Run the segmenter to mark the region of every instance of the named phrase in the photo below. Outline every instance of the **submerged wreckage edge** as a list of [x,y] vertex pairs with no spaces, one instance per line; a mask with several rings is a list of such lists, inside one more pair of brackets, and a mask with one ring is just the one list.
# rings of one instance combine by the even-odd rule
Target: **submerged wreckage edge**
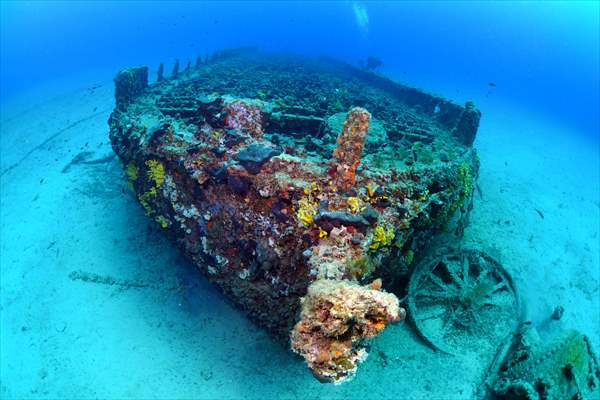
[[[143,208],[166,232],[199,269],[253,319],[279,337],[291,341],[292,350],[304,357],[315,376],[326,382],[340,382],[352,376],[367,353],[360,345],[363,339],[375,336],[388,324],[406,317],[393,292],[404,285],[414,263],[434,237],[452,230],[459,234],[470,207],[480,162],[472,146],[481,114],[472,103],[462,106],[336,61],[324,60],[311,64],[299,63],[294,76],[316,65],[325,73],[351,77],[347,87],[335,87],[335,93],[353,93],[356,87],[369,89],[357,105],[349,95],[324,102],[319,110],[299,107],[300,98],[320,91],[318,85],[305,95],[301,84],[289,87],[289,97],[271,96],[268,90],[238,87],[232,92],[228,75],[256,73],[252,66],[258,55],[232,52],[218,52],[209,59],[183,71],[175,68],[171,77],[165,80],[160,69],[158,82],[148,86],[148,67],[123,69],[115,78],[116,107],[109,120],[111,144],[122,162],[131,187]],[[273,89],[280,74],[284,82],[289,81],[288,71],[272,63]],[[390,293],[382,290],[382,279]],[[389,114],[383,104],[393,108]]]

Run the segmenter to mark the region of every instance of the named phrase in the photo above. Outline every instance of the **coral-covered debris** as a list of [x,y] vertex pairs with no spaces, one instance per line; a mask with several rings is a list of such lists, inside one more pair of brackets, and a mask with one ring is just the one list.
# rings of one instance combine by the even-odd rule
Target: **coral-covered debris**
[[274,156],[278,155],[282,152],[280,149],[267,142],[260,143],[256,142],[240,150],[235,157],[240,163],[243,166],[252,174],[257,174],[264,163]]
[[353,376],[359,363],[367,357],[367,351],[360,346],[361,340],[374,337],[389,323],[403,319],[406,315],[405,310],[399,307],[398,299],[392,294],[378,290],[381,282],[375,282],[371,285],[363,286],[347,281],[321,279],[312,283],[303,299],[300,320],[295,326],[291,334],[291,344],[294,351],[303,356],[314,375],[321,381],[339,383]]
[[131,101],[142,94],[143,90],[148,86],[148,69],[145,65],[141,67],[134,67],[123,70],[114,78],[115,86],[115,100],[117,109],[124,110]]
[[543,341],[534,327],[525,323],[506,345],[490,368],[480,398],[525,400],[532,399],[600,399],[600,365],[588,337],[577,331],[567,330],[557,335],[547,342]]
[[371,117],[370,113],[364,109],[357,107],[350,110],[344,124],[343,129],[337,140],[337,146],[333,153],[333,160],[331,164],[333,183],[337,188],[344,190],[348,190],[354,186],[356,182],[356,170],[359,165],[366,135],[369,129],[369,124]]
[[235,100],[225,104],[224,110],[225,116],[225,126],[231,129],[248,131],[253,137],[261,137],[265,116],[262,110],[263,106],[262,102],[254,100]]
[[481,112],[476,108],[473,102],[467,102],[464,110],[461,116],[460,120],[455,129],[454,133],[457,137],[461,141],[466,145],[470,146],[473,144],[481,116]]

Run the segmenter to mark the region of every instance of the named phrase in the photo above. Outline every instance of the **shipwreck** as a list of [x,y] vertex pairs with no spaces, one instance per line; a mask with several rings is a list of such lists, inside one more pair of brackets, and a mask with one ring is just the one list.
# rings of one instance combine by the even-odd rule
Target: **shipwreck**
[[[469,101],[464,106],[401,84],[380,75],[327,58],[313,59],[284,54],[264,54],[254,49],[221,50],[180,70],[178,61],[168,78],[161,64],[156,81],[149,83],[147,66],[124,69],[115,78],[116,107],[109,120],[110,140],[138,202],[200,271],[251,318],[302,356],[317,379],[338,383],[353,376],[360,362],[367,356],[363,340],[377,336],[388,324],[405,319],[408,310],[418,330],[434,348],[451,354],[453,347],[462,345],[456,332],[462,323],[483,324],[498,342],[518,329],[519,301],[509,276],[497,263],[478,251],[433,257],[431,249],[450,237],[459,240],[469,215],[480,162],[473,145],[482,113]],[[462,304],[464,314],[451,314],[459,320],[445,338],[438,326],[450,298]],[[497,306],[497,313],[481,311],[487,303]],[[408,289],[408,304],[399,304]],[[460,290],[449,288],[459,282]]]

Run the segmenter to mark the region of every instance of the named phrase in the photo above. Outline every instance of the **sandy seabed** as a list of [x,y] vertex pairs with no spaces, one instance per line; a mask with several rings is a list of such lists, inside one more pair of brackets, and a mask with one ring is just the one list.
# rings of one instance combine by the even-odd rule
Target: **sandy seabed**
[[[289,399],[356,398],[471,399],[489,362],[471,354],[449,356],[436,353],[422,343],[410,325],[403,323],[389,327],[371,343],[370,355],[353,381],[337,386],[318,383],[298,358],[245,318],[187,262],[137,204],[108,142],[107,119],[114,105],[112,82],[88,82],[73,90],[31,95],[2,104],[0,139],[0,314],[0,398],[168,398]],[[481,158],[480,188],[464,239],[466,245],[481,248],[500,260],[515,279],[531,320],[547,332],[574,327],[590,336],[596,350],[600,349],[600,248],[600,173],[598,142],[509,107],[499,106],[485,112],[476,142]],[[550,322],[551,313],[557,305],[565,308],[563,320]]]

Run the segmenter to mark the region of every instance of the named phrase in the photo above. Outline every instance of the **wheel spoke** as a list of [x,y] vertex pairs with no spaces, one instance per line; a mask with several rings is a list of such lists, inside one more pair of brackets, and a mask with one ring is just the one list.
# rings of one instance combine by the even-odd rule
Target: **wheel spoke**
[[463,256],[462,268],[463,272],[463,280],[465,284],[465,286],[468,286],[469,284],[469,260],[468,256]]
[[414,294],[414,298],[430,298],[436,300],[446,300],[451,299],[455,297],[454,295],[448,292],[442,291],[428,291],[430,292],[416,293]]
[[[457,270],[458,270],[456,261],[455,262],[451,264],[447,264],[447,268],[450,276],[459,288],[465,287],[465,283],[463,279],[458,275]],[[454,268],[451,268],[450,265],[454,265]]]
[[477,277],[476,282],[475,284],[479,284],[483,282],[488,276],[489,274],[489,270],[487,269],[482,269],[480,272],[479,276]]
[[452,329],[451,329],[456,319],[456,316],[450,314],[449,318],[445,319],[442,324],[441,328],[439,332],[442,339],[445,339],[447,335],[451,333]]
[[429,313],[425,313],[421,312],[419,314],[416,318],[417,318],[421,321],[423,321],[439,317],[447,313],[447,310],[443,308],[439,308],[436,310],[430,311]]
[[502,295],[498,293],[491,298],[483,303],[483,306],[492,306],[500,308],[508,308],[514,305],[515,304],[514,299],[513,297],[507,294]]
[[490,295],[497,292],[498,291],[506,287],[507,287],[507,283],[504,281],[502,281],[498,283],[491,289],[490,294]]
[[447,285],[437,276],[433,274],[433,270],[432,272],[429,272],[426,276],[436,285],[440,288],[444,290],[448,289],[447,288]]

